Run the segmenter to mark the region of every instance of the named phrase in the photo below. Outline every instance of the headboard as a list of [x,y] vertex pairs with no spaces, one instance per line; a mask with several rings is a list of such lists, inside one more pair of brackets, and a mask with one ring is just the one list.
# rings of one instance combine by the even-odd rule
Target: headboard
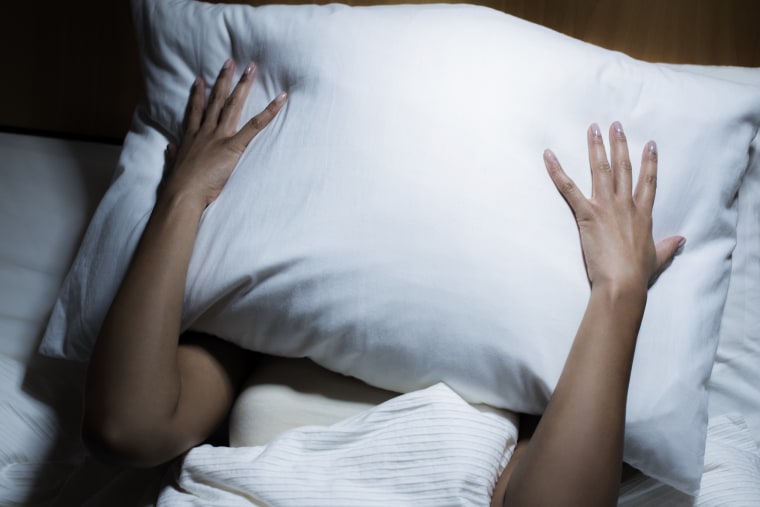
[[[11,2],[0,22],[0,31],[6,39],[0,47],[7,74],[0,85],[0,129],[40,132],[59,135],[120,141],[128,130],[132,111],[141,93],[141,83],[128,1],[79,0],[75,2],[61,2],[57,0],[40,0],[32,2]],[[760,2],[749,0],[477,0],[472,3],[485,5],[549,27],[577,38],[649,61],[719,65],[760,66],[760,31],[756,25],[760,15]],[[351,5],[391,4],[402,2],[383,0],[346,1]],[[305,3],[286,0],[254,3]],[[424,0],[410,3],[432,3]]]

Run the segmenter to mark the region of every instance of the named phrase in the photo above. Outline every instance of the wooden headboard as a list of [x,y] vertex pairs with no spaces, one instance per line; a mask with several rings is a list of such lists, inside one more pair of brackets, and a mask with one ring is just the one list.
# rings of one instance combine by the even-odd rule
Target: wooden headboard
[[[0,28],[4,40],[0,46],[5,72],[0,88],[0,129],[39,132],[120,141],[128,129],[132,111],[141,93],[141,81],[128,1],[80,0],[68,3],[57,0],[30,0],[5,6]],[[473,2],[495,8],[601,46],[622,51],[648,61],[721,65],[760,66],[760,2],[755,0],[481,0]],[[363,0],[347,4],[358,5],[401,2]]]

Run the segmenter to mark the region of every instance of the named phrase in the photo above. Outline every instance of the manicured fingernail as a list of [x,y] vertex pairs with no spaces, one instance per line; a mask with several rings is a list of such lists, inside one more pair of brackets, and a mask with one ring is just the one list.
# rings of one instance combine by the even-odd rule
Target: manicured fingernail
[[599,127],[596,123],[592,123],[591,128],[593,138],[597,139],[601,138],[601,132]]
[[242,76],[246,79],[250,78],[250,77],[255,69],[255,64],[253,63],[249,63],[246,67]]
[[191,88],[193,91],[197,89],[201,82],[201,77],[199,76],[197,76],[194,81]]
[[280,94],[276,96],[275,101],[276,104],[280,105],[284,103],[286,101],[287,97],[287,93],[285,92],[281,92]]
[[648,152],[652,155],[656,155],[657,153],[657,145],[655,141],[650,141],[648,145]]
[[232,59],[228,59],[224,62],[223,66],[223,70],[228,70],[231,68],[232,64]]
[[624,133],[622,125],[619,121],[615,121],[612,125],[614,131],[616,135],[620,136],[624,136]]
[[682,237],[679,241],[677,246],[676,253],[676,254],[680,254],[683,250],[686,243],[686,238]]
[[544,156],[545,160],[549,161],[554,162],[557,160],[555,154],[549,149],[545,149],[544,154]]

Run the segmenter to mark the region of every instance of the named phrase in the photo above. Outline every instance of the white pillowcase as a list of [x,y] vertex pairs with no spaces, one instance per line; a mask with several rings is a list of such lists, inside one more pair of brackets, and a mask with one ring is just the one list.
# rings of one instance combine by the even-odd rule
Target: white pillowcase
[[650,507],[655,506],[682,507],[756,507],[760,498],[760,451],[751,436],[747,426],[742,417],[734,413],[711,418],[708,429],[705,458],[704,472],[698,497],[694,498],[685,495],[649,478],[637,476],[628,480],[621,485],[618,507]]
[[138,110],[113,184],[99,208],[57,302],[41,351],[85,360],[153,205],[167,138],[177,139],[188,88],[198,73],[212,83],[222,62],[231,54],[240,65],[255,60],[260,69],[242,118],[251,117],[283,88],[291,94],[285,108],[249,148],[219,199],[207,209],[200,226],[186,287],[183,324],[272,355],[307,356],[329,368],[393,391],[409,391],[444,381],[467,399],[524,412],[541,413],[550,397],[585,308],[589,290],[573,216],[544,171],[541,152],[551,146],[584,192],[590,189],[584,130],[593,120],[604,126],[619,118],[626,128],[635,168],[645,141],[656,138],[660,147],[659,189],[654,212],[654,238],[681,233],[689,239],[686,249],[651,289],[633,368],[626,426],[625,460],[649,475],[692,495],[699,488],[707,418],[705,386],[714,357],[736,231],[734,198],[747,166],[749,146],[760,124],[760,94],[752,88],[679,72],[597,48],[490,9],[464,5],[399,6],[355,8],[340,5],[247,7],[182,1],[133,0],[149,100]]
[[[756,443],[760,446],[760,349],[760,134],[752,144],[749,168],[742,182],[737,198],[738,219],[737,224],[737,243],[732,255],[732,266],[728,292],[720,328],[720,335],[716,358],[708,385],[710,394],[709,409],[711,418],[738,411],[744,416]],[[696,66],[682,65],[675,68],[717,77],[753,86],[760,91],[760,68]]]

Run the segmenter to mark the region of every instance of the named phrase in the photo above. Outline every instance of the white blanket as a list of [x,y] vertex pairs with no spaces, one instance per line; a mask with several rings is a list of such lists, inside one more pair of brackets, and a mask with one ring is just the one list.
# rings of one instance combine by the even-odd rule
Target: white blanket
[[[328,427],[309,426],[285,432],[266,446],[232,448],[203,446],[189,452],[171,482],[163,491],[158,505],[162,507],[182,505],[253,506],[416,506],[485,506],[489,504],[495,482],[511,456],[517,436],[517,428],[513,421],[498,415],[478,412],[442,383],[430,388],[394,398],[365,412]],[[723,505],[738,507],[760,505],[760,452],[740,415],[716,417],[709,425],[705,466],[700,493],[696,500],[645,476],[639,476],[626,482],[621,489],[619,506],[640,507],[662,505],[708,507]]]
[[517,426],[507,418],[491,413],[482,413],[465,402],[442,383],[432,387],[394,398],[365,412],[328,427],[309,426],[286,432],[265,446],[234,448],[203,446],[189,452],[174,483],[163,491],[158,505],[163,507],[176,505],[353,507],[381,505],[429,507],[488,505],[496,480],[512,455],[517,435]]

